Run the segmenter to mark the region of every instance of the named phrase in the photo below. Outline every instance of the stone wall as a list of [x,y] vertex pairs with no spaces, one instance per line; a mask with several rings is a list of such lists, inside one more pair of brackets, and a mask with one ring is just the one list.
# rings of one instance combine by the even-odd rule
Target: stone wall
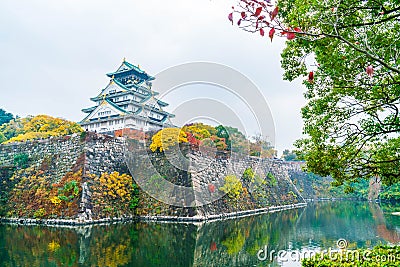
[[14,156],[26,154],[29,159],[29,165],[48,172],[55,181],[60,180],[67,172],[71,170],[74,165],[77,161],[78,157],[82,155],[85,151],[85,142],[81,142],[81,137],[77,134],[60,138],[53,138],[42,140],[27,141],[23,143],[16,143],[0,145],[0,168],[15,167]]
[[[269,207],[300,203],[305,201],[289,177],[289,173],[301,172],[298,164],[293,164],[275,160],[260,159],[252,157],[241,157],[235,154],[228,157],[215,157],[206,153],[186,147],[181,148],[184,156],[180,158],[176,154],[174,161],[182,161],[183,170],[171,164],[171,158],[162,153],[151,153],[141,144],[133,149],[121,138],[112,138],[108,136],[91,133],[85,134],[14,144],[0,145],[0,183],[7,186],[2,188],[5,193],[3,201],[22,178],[35,179],[38,173],[46,173],[46,179],[51,179],[51,183],[56,183],[65,176],[67,172],[82,170],[82,180],[80,194],[80,204],[74,219],[87,220],[105,218],[106,214],[92,214],[93,203],[92,195],[97,185],[95,179],[105,173],[118,172],[136,175],[135,180],[148,176],[149,164],[155,168],[156,173],[172,184],[189,188],[185,195],[172,192],[159,192],[163,193],[171,193],[172,202],[180,204],[164,203],[150,196],[145,185],[139,183],[142,187],[139,193],[139,202],[135,211],[127,216],[137,215],[143,217],[176,218],[180,217],[201,219],[205,219],[217,216],[226,216],[236,212]],[[245,190],[238,199],[231,199],[219,189],[223,186],[227,175],[233,175],[239,178]],[[24,172],[22,166],[16,166],[15,155],[26,154],[29,158],[29,172]],[[243,178],[243,172],[251,167],[258,179],[251,181]],[[210,185],[216,189],[210,190]],[[131,159],[132,152],[135,157]]]

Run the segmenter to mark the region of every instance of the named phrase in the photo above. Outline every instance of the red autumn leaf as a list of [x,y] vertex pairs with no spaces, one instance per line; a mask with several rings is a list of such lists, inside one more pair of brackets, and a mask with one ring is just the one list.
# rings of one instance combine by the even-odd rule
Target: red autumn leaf
[[258,7],[255,12],[254,15],[254,16],[258,17],[261,13],[262,9],[262,7]]
[[308,80],[310,83],[313,83],[314,79],[314,74],[312,70],[310,73],[309,71]]
[[241,12],[241,15],[242,19],[245,19],[247,15],[246,14],[245,12]]
[[366,72],[369,77],[372,78],[374,71],[373,67],[374,66],[370,65],[366,68]]
[[259,16],[258,19],[258,20],[262,20],[265,19],[265,16],[261,15],[263,16]]
[[271,29],[269,32],[269,36],[271,40],[271,43],[275,32],[275,30],[276,29],[272,28]]
[[264,36],[264,29],[262,28],[260,28],[260,35],[263,36]]
[[213,240],[210,244],[210,250],[212,251],[216,251],[217,250],[217,246],[215,242]]
[[240,26],[242,19],[239,19],[237,23],[238,26]]
[[258,29],[259,24],[257,20],[256,25],[256,29]]
[[228,16],[229,21],[231,21],[233,26],[233,14],[234,13],[230,13]]
[[273,11],[272,10],[271,16],[271,20],[274,20],[277,15],[279,10],[278,6],[277,5]]
[[215,191],[215,185],[211,183],[209,184],[208,185],[208,189],[210,193],[214,193]]
[[286,34],[288,40],[292,40],[295,39],[295,33],[291,32],[287,32],[287,36]]
[[296,27],[295,26],[294,31],[298,32],[302,32],[300,28],[298,27]]

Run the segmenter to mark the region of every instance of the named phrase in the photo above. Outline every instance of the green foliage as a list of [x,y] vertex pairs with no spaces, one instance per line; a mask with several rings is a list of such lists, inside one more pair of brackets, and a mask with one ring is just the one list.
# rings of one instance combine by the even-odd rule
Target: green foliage
[[[329,258],[329,253],[325,253],[323,258],[317,253],[314,257],[302,260],[302,267],[321,267],[325,266],[336,267],[349,267],[353,266],[366,267],[388,267],[392,266],[395,267],[399,266],[400,262],[400,246],[394,246],[380,245],[373,248],[372,250],[368,249],[357,249],[357,253],[354,251],[343,251],[342,254],[334,254],[334,257]],[[352,255],[360,255],[360,257],[355,257]]]
[[[400,102],[400,83],[399,58],[395,56],[400,46],[398,35],[400,24],[390,15],[399,13],[395,9],[398,5],[398,1],[355,1],[349,0],[339,2],[332,0],[321,5],[318,1],[280,1],[281,16],[287,25],[296,25],[308,33],[316,34],[317,38],[307,34],[288,43],[282,55],[282,66],[285,70],[285,79],[292,80],[305,74],[312,69],[304,63],[309,54],[313,56],[318,66],[315,70],[313,81],[303,81],[307,88],[305,95],[308,104],[301,110],[304,121],[304,132],[308,137],[298,141],[296,145],[305,155],[308,170],[323,176],[329,175],[341,183],[362,177],[367,179],[378,176],[388,185],[400,179],[400,154],[398,153],[400,145],[400,120],[398,116],[398,106]],[[374,70],[374,74],[368,74],[366,70],[370,65]],[[325,6],[331,6],[333,11],[327,12]]]
[[20,168],[26,168],[28,165],[29,160],[29,156],[25,153],[19,153],[14,156],[14,164]]
[[68,201],[72,201],[75,197],[79,195],[79,185],[78,181],[74,180],[72,180],[65,183],[63,188],[58,189],[58,193],[59,193],[58,197],[60,200],[68,202]]
[[278,183],[276,178],[272,173],[268,172],[267,174],[267,178],[269,181],[269,185],[272,186],[277,186],[277,182]]
[[0,132],[0,144],[6,141],[7,139],[4,135],[4,134]]
[[136,209],[138,207],[139,203],[139,189],[138,185],[134,183],[133,185],[132,183],[132,190],[130,204],[129,208],[132,209]]
[[397,183],[390,186],[386,187],[383,188],[383,189],[379,196],[380,196],[381,200],[390,201],[400,201],[400,183]]
[[224,178],[225,181],[224,186],[221,187],[220,190],[227,194],[229,198],[236,200],[240,198],[240,196],[243,191],[243,189],[241,181],[234,175],[229,175]]
[[[271,15],[274,7],[259,1],[251,1],[239,0],[241,10],[235,9],[235,13],[242,11],[247,15],[241,22],[240,27],[250,32],[259,32],[259,28],[274,28],[277,35],[287,38],[286,46],[281,55],[281,65],[284,70],[284,79],[292,81],[298,78],[304,78],[306,105],[301,111],[304,122],[304,138],[296,142],[296,146],[304,155],[308,170],[322,176],[330,176],[342,184],[346,181],[353,181],[361,177],[366,179],[378,177],[387,185],[400,181],[400,118],[399,114],[400,96],[400,59],[397,55],[400,48],[399,0],[377,1],[333,0],[319,1],[285,0],[277,1],[278,7],[275,17]],[[256,8],[261,11],[254,15]]]
[[86,131],[82,131],[80,135],[80,141],[82,141],[82,142],[86,139],[87,133]]
[[220,243],[226,247],[228,255],[235,255],[239,253],[242,249],[245,243],[245,237],[240,229],[236,229],[230,233],[231,234]]
[[[4,124],[9,122],[14,119],[14,118],[13,114],[9,113],[2,109],[0,109],[0,126]],[[1,144],[1,140],[0,138],[0,142]]]
[[249,167],[248,169],[247,167],[242,176],[243,178],[243,180],[248,181],[254,181],[255,174],[252,168]]
[[231,150],[231,141],[230,136],[227,128],[219,124],[219,126],[215,127],[216,131],[217,131],[216,136],[222,138],[224,138],[225,142],[225,143],[227,146],[227,150]]
[[282,156],[285,161],[294,161],[298,160],[296,153],[294,151],[290,151],[287,149],[285,149]]

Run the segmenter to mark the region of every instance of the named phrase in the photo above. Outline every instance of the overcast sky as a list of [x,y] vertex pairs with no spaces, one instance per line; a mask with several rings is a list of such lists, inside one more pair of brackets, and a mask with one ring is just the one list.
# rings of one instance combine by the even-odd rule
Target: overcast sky
[[[97,95],[107,84],[109,80],[104,74],[116,70],[124,57],[133,64],[137,64],[149,74],[154,75],[172,66],[184,63],[198,61],[214,62],[232,67],[252,80],[259,88],[267,101],[275,123],[275,146],[281,152],[285,148],[293,148],[292,143],[301,136],[302,126],[300,110],[305,103],[303,96],[304,88],[299,81],[291,83],[282,80],[282,70],[280,66],[280,54],[285,42],[277,38],[271,43],[269,38],[244,32],[229,23],[227,15],[235,1],[221,0],[176,0],[164,1],[148,0],[144,1],[132,0],[95,1],[73,0],[0,0],[0,74],[1,82],[0,107],[19,116],[46,114],[79,122],[84,116],[80,109],[93,106],[89,98]],[[169,99],[172,108],[183,99]]]

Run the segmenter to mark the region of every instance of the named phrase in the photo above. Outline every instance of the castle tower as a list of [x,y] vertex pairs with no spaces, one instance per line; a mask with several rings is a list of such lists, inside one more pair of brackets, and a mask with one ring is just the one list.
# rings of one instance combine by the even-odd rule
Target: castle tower
[[155,78],[149,75],[138,66],[133,65],[124,59],[119,68],[114,72],[106,74],[110,79],[109,84],[95,97],[89,99],[95,103],[94,106],[81,110],[88,114],[79,124],[87,131],[95,131],[101,133],[110,133],[125,128],[144,130],[159,129],[165,126],[169,127],[173,126],[169,119],[175,116],[163,110],[168,104],[154,97],[159,94],[152,90],[152,82]]

